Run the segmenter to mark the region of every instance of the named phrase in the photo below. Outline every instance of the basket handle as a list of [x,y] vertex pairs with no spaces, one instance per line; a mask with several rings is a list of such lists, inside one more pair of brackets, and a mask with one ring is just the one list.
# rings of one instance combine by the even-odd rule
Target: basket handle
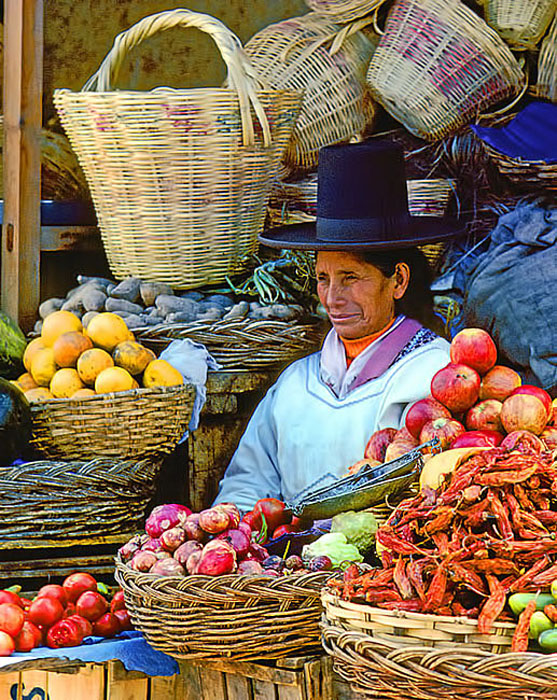
[[227,84],[236,92],[239,101],[242,127],[243,145],[252,147],[255,142],[253,121],[250,109],[250,103],[253,108],[263,131],[263,142],[266,147],[271,146],[271,135],[267,118],[256,93],[260,83],[255,70],[244,52],[240,39],[219,20],[209,15],[182,8],[174,10],[165,11],[145,17],[128,29],[116,36],[112,47],[95,73],[87,81],[81,91],[110,91],[127,52],[145,39],[165,30],[176,27],[194,27],[210,35],[214,41],[227,67]]

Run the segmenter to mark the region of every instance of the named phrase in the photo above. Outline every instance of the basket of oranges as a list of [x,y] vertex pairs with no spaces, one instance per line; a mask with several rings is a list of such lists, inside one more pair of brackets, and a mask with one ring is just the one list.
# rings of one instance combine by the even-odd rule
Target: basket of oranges
[[166,454],[172,451],[187,429],[195,396],[195,386],[185,383],[181,373],[136,340],[121,317],[109,312],[96,314],[85,329],[77,316],[67,311],[55,311],[44,320],[40,336],[31,340],[26,349],[23,360],[26,372],[14,382],[23,390],[30,403],[33,423],[32,444],[47,459],[85,460],[103,457],[125,460]]

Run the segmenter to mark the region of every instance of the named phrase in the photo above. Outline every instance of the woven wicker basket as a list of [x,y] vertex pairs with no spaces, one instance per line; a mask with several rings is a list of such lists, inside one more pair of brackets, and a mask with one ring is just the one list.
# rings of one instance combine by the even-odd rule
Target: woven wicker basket
[[485,700],[554,700],[557,696],[557,666],[555,654],[523,653],[494,654],[471,648],[466,643],[452,649],[437,649],[416,645],[408,647],[357,632],[346,631],[325,623],[322,627],[324,649],[332,656],[334,669],[351,687],[356,693],[383,700],[470,700],[474,698]]
[[76,399],[55,399],[31,403],[33,429],[32,444],[43,455],[50,459],[85,460],[103,457],[123,460],[170,453],[183,435],[188,426],[196,390],[190,384],[170,387],[141,388]]
[[509,46],[516,50],[523,50],[534,49],[541,38],[545,33],[557,9],[557,0],[499,0],[484,0],[484,14],[486,22],[490,25]]
[[15,547],[21,540],[49,540],[70,538],[102,536],[135,530],[143,523],[147,506],[154,493],[160,462],[151,460],[131,461],[116,461],[104,458],[99,458],[88,462],[76,461],[36,461],[8,467],[0,468],[0,541],[13,541]]
[[370,63],[367,78],[375,98],[414,135],[427,140],[436,140],[452,133],[475,118],[478,113],[505,99],[519,94],[525,81],[521,68],[509,49],[495,32],[475,13],[459,0],[397,0],[388,16],[384,33]]
[[478,633],[476,620],[464,617],[455,617],[384,609],[365,604],[359,604],[343,600],[329,589],[322,589],[322,600],[326,622],[346,630],[365,633],[379,640],[394,643],[400,646],[410,646],[419,645],[447,649],[466,647],[496,653],[509,650],[516,624],[503,622],[495,622],[491,633],[487,635]]
[[323,320],[317,318],[311,321],[250,320],[218,321],[213,323],[195,322],[188,324],[164,324],[134,330],[137,339],[158,354],[174,339],[188,338],[204,345],[224,369],[269,369],[279,367],[317,351],[320,347],[326,331]]
[[[263,225],[270,185],[298,113],[301,95],[292,91],[257,90],[259,84],[236,36],[218,20],[183,8],[146,17],[118,37],[96,74],[88,81],[81,92],[55,90],[54,100],[59,116],[86,175],[95,207],[110,268],[117,280],[133,275],[147,281],[162,281],[176,288],[191,288],[221,281],[244,268],[246,257],[257,249],[257,235]],[[115,91],[111,88],[127,51],[148,37],[175,26],[197,28],[211,35],[227,65],[230,88],[173,89],[158,88],[148,92]],[[252,107],[259,122],[253,124],[251,111]]]
[[297,657],[319,648],[320,589],[331,574],[320,572],[274,578],[266,576],[226,575],[215,577],[197,575],[182,577],[159,576],[134,571],[117,556],[115,578],[124,591],[125,600],[135,628],[141,631],[150,645],[176,658],[186,659],[223,657],[234,660],[265,659],[280,658],[294,653]]
[[306,0],[306,4],[313,10],[319,14],[329,17],[335,22],[344,23],[353,21],[371,13],[376,12],[379,8],[386,0]]
[[542,43],[538,60],[537,83],[534,89],[535,95],[539,97],[551,100],[553,102],[557,102],[557,13],[547,34]]
[[282,159],[287,172],[315,170],[319,148],[347,140],[370,129],[376,112],[364,77],[373,49],[372,43],[359,31],[344,40],[340,49],[335,54],[329,51],[329,44],[340,28],[327,18],[311,12],[303,16],[292,18],[267,26],[248,41],[245,47],[247,54],[263,80],[276,89],[303,90],[304,94],[301,109],[288,146]]

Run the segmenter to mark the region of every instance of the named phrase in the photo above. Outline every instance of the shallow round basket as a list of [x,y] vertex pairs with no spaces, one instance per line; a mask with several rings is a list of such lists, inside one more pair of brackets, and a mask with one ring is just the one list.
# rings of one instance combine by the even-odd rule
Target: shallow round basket
[[539,54],[537,70],[537,83],[533,90],[534,95],[543,99],[548,99],[553,102],[557,102],[557,13],[549,30],[542,42]]
[[513,50],[534,50],[537,44],[546,31],[555,14],[557,7],[555,0],[529,0],[525,2],[521,0],[484,0],[484,7],[485,20]]
[[160,460],[120,461],[104,458],[87,461],[36,461],[0,468],[0,541],[13,541],[15,547],[23,540],[48,540],[83,537],[87,538],[132,531],[142,524],[148,504],[154,493],[156,480],[160,467]]
[[170,453],[183,435],[188,426],[195,396],[195,386],[186,384],[169,387],[142,388],[93,396],[80,399],[56,399],[31,403],[32,423],[32,445],[43,455],[51,459],[80,460],[104,457],[115,459],[131,459]]
[[162,324],[141,329],[134,329],[134,334],[139,341],[159,354],[172,340],[187,338],[205,345],[213,357],[222,365],[223,369],[269,369],[279,367],[318,350],[325,334],[325,324],[321,318],[316,317],[310,320],[289,321],[244,319],[231,321],[197,322],[186,324]]
[[417,644],[409,647],[361,633],[348,631],[324,622],[322,629],[324,650],[333,657],[333,668],[357,693],[383,700],[468,700],[474,698],[485,700],[549,700],[557,698],[557,654],[521,653],[494,654],[475,649],[464,643],[453,649],[433,649]]
[[184,659],[203,658],[225,658],[233,660],[266,659],[280,658],[292,654],[299,656],[318,650],[320,645],[319,621],[321,610],[319,595],[322,586],[332,574],[320,572],[273,578],[268,576],[226,575],[216,577],[196,575],[183,577],[163,576],[133,571],[117,554],[115,578],[124,591],[126,604],[135,628],[141,631],[151,646],[176,658]]
[[319,14],[330,17],[333,21],[342,23],[349,22],[363,17],[378,10],[385,0],[306,0],[306,5]]
[[464,644],[468,648],[497,653],[510,650],[515,623],[494,622],[491,634],[479,634],[477,620],[467,618],[382,609],[374,606],[345,601],[326,587],[322,592],[322,600],[326,623],[351,631],[362,632],[380,640],[403,646],[419,645],[444,649],[462,649]]
[[544,161],[533,161],[507,155],[495,149],[485,142],[484,147],[500,173],[516,184],[531,188],[542,190],[545,188],[549,188],[553,189],[557,188],[557,162],[552,163],[548,163]]

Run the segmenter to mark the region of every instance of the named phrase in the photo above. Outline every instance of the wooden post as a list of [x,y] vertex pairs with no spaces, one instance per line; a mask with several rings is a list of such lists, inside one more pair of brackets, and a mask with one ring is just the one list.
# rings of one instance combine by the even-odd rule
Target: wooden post
[[39,261],[40,253],[40,147],[42,120],[43,13],[43,0],[10,0],[4,3],[4,88],[3,97],[4,113],[3,180],[4,203],[1,256],[1,308],[21,324],[25,331],[33,326],[40,295]]

